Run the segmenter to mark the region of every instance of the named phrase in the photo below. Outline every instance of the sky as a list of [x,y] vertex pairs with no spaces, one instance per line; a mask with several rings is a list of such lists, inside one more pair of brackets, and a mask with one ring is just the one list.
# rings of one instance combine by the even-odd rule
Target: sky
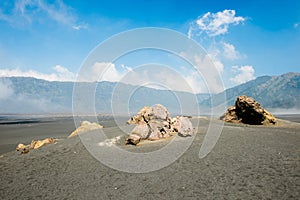
[[[277,1],[271,0],[254,0],[250,1],[236,0],[161,0],[145,1],[129,0],[125,1],[107,0],[89,0],[85,1],[63,0],[5,0],[0,2],[0,76],[28,76],[53,81],[75,81],[83,63],[97,46],[115,35],[129,30],[146,27],[153,27],[164,28],[176,31],[201,45],[210,57],[222,80],[225,88],[229,88],[264,75],[278,75],[290,72],[300,72],[300,1],[296,0]],[[186,62],[169,53],[156,50],[141,50],[137,52],[132,52],[116,61],[102,60],[93,64],[89,81],[96,81],[99,77],[94,75],[99,73],[99,69],[109,67],[101,80],[114,81],[122,81],[122,78],[142,64],[144,70],[148,69],[146,76],[131,76],[123,82],[132,84],[137,82],[138,77],[153,83],[160,79],[169,83],[165,86],[172,85],[179,90],[190,91],[175,79],[165,75],[173,69],[184,78],[194,93],[207,92],[203,83],[203,77],[198,76]],[[159,76],[151,76],[159,70],[158,63],[163,69]],[[220,92],[223,88],[217,88],[210,92]],[[150,63],[157,63],[152,72]]]

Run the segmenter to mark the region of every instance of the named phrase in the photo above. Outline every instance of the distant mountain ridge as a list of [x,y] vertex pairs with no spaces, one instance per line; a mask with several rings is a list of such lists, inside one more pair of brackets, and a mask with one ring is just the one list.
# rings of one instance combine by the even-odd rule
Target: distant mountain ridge
[[[259,77],[254,80],[245,83],[228,89],[221,93],[213,95],[214,102],[212,104],[213,106],[217,106],[225,102],[219,101],[219,96],[226,95],[226,105],[233,105],[235,101],[237,96],[242,95],[246,95],[252,97],[262,104],[265,108],[273,108],[292,109],[290,108],[300,109],[300,73],[291,73],[293,72],[285,74],[278,76],[263,76]],[[203,105],[211,105],[211,97],[202,102]]]
[[[112,108],[112,102],[120,108],[126,107],[131,112],[135,112],[144,106],[159,103],[163,104],[169,109],[171,113],[178,113],[182,109],[187,113],[196,113],[196,109],[206,109],[212,107],[216,107],[225,103],[227,105],[233,105],[237,96],[245,94],[252,97],[258,101],[266,108],[279,108],[286,109],[293,108],[300,109],[300,73],[289,73],[278,76],[262,76],[240,85],[227,89],[223,92],[218,94],[199,94],[195,95],[190,93],[184,92],[161,90],[150,88],[110,82],[90,83],[79,83],[87,89],[97,86],[94,94],[95,100],[95,111],[98,113],[110,113]],[[68,113],[72,112],[72,106],[74,82],[65,82],[49,81],[32,78],[20,77],[0,77],[0,113]],[[134,91],[130,99],[121,91]],[[226,103],[221,97],[222,95],[226,95]],[[119,91],[113,91],[118,85]]]
[[[94,87],[96,88],[94,96],[95,100],[95,111],[98,113],[111,113],[112,104],[116,105],[120,108],[128,108],[131,112],[135,112],[146,105],[151,105],[161,103],[174,113],[178,113],[181,106],[178,101],[179,97],[188,108],[184,109],[192,111],[197,107],[197,100],[201,101],[208,98],[210,94],[201,94],[195,95],[190,93],[184,92],[161,90],[151,88],[136,86],[120,83],[111,82],[87,83],[59,82],[55,81],[51,82],[45,80],[26,77],[0,77],[0,90],[11,91],[10,95],[0,96],[0,113],[72,113],[73,94],[74,84],[76,84],[77,88],[84,88],[82,100],[84,105],[87,96],[86,91],[93,91]],[[82,108],[82,112],[86,111],[90,113],[92,110],[89,104],[85,104],[87,106]],[[127,100],[127,91],[133,91],[132,96]],[[189,104],[190,99],[197,99],[193,105]],[[119,91],[114,91],[117,86]]]

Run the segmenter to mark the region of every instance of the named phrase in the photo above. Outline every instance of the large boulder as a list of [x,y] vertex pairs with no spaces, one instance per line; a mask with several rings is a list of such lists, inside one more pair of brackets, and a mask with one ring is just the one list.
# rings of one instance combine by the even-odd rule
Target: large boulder
[[247,124],[258,125],[262,125],[275,124],[277,123],[277,119],[269,112],[262,107],[259,103],[252,98],[245,95],[243,95],[238,97],[235,103],[235,106],[232,106],[228,108],[224,115],[219,118],[227,122],[234,122],[239,123],[239,122]]
[[136,115],[130,118],[127,122],[129,124],[136,124],[135,128],[134,128],[129,136],[126,141],[126,144],[131,144],[136,145],[142,140],[157,140],[170,137],[175,134],[179,133],[183,136],[193,135],[193,128],[191,123],[188,118],[183,116],[175,118],[175,120],[172,120],[168,111],[163,105],[158,104],[152,107],[147,106],[142,108]]

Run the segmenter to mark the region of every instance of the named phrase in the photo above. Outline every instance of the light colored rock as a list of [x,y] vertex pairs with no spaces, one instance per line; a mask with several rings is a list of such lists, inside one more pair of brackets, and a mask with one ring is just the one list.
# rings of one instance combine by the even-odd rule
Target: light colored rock
[[36,140],[38,141],[32,140],[31,144],[25,145],[21,143],[16,147],[16,151],[21,151],[21,154],[25,154],[29,152],[32,149],[37,149],[45,145],[54,143],[58,140],[51,138],[47,138],[43,140]]
[[[147,106],[142,108],[137,114],[129,119],[128,124],[136,124],[136,127],[132,131],[130,135],[126,140],[126,144],[132,144],[136,145],[142,140],[157,140],[170,137],[178,133],[178,130],[180,130],[180,136],[187,136],[192,134],[193,130],[192,124],[187,117],[179,117],[172,123],[169,113],[165,107],[159,104],[152,107]],[[176,131],[173,127],[173,123],[177,122],[176,123],[177,128]]]
[[148,123],[150,128],[150,133],[147,139],[152,140],[158,140],[164,138],[164,136],[166,133],[166,129],[167,129],[164,125],[163,121],[157,120],[152,120]]
[[144,122],[145,123],[141,123],[135,126],[135,127],[132,131],[131,133],[137,135],[139,135],[141,139],[147,139],[149,136],[151,132],[150,128],[148,124]]
[[85,132],[95,130],[104,128],[103,127],[103,126],[99,124],[94,122],[92,123],[88,121],[84,121],[80,124],[82,125],[79,127],[71,133],[68,137],[69,138]]
[[56,142],[56,140],[52,138],[47,138],[43,140],[40,140],[36,141],[34,146],[33,149],[37,149],[47,144],[51,144],[55,142]]
[[136,145],[140,142],[141,138],[139,135],[135,134],[130,134],[128,138],[126,139],[125,144],[129,144]]
[[138,114],[130,118],[131,119],[127,121],[127,124],[135,124],[146,123],[150,120],[150,116],[152,113],[152,108],[147,106],[145,107],[144,107],[137,113]]
[[166,108],[163,106],[159,104],[157,104],[152,107],[146,106],[141,109],[136,115],[130,118],[131,119],[127,121],[127,124],[134,124],[147,123],[151,120],[164,120],[169,121],[170,119],[170,115]]
[[166,108],[163,106],[159,104],[152,106],[152,113],[150,115],[150,119],[159,119],[169,121],[170,119],[170,115]]
[[176,132],[182,136],[192,136],[193,134],[193,127],[191,122],[188,117],[180,116],[178,116],[172,120],[172,127],[174,132]]

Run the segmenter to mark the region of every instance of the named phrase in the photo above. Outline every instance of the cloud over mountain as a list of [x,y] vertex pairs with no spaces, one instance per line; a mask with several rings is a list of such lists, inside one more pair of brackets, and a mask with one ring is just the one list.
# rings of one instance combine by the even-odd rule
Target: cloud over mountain
[[255,79],[254,74],[255,71],[253,67],[251,66],[243,66],[237,67],[239,66],[234,66],[233,65],[232,70],[236,75],[234,77],[230,78],[231,81],[236,84],[241,84],[251,80]]
[[19,69],[0,69],[0,77],[32,77],[49,81],[74,81],[76,76],[75,75],[75,74],[71,72],[66,68],[62,66],[58,65],[52,67],[53,72],[49,74],[43,73],[33,70],[24,71]]

